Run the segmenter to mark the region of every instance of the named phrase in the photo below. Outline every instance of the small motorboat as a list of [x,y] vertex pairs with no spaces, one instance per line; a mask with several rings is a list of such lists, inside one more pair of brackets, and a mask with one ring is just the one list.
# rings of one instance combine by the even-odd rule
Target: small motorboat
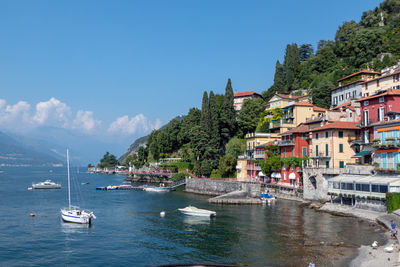
[[83,185],[90,184],[90,182],[82,182],[84,183],[80,183]]
[[110,185],[106,187],[106,190],[117,190],[118,188],[118,186],[114,186]]
[[59,184],[55,183],[50,180],[46,180],[46,181],[35,184],[32,184],[32,188],[35,189],[59,189],[61,188],[61,184]]
[[261,192],[260,197],[263,202],[272,202],[276,201],[276,198],[273,196],[269,195],[266,193],[262,193]]
[[204,209],[200,209],[193,206],[188,206],[188,207],[180,209],[177,210],[181,211],[181,212],[186,215],[201,216],[206,216],[211,217],[216,216],[216,213],[217,212]]

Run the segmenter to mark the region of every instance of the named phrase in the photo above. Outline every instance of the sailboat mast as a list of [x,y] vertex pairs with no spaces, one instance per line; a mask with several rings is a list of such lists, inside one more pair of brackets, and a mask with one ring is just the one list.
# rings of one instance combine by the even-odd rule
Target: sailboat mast
[[67,148],[67,169],[68,185],[68,195],[69,211],[71,208],[71,204],[70,189],[70,177],[69,162],[69,151]]

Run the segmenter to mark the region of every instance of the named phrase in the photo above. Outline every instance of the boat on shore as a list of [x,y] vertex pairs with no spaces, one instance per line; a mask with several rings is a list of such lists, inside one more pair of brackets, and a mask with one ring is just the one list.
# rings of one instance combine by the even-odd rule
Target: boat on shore
[[200,209],[196,207],[192,206],[189,206],[185,208],[178,209],[179,211],[186,215],[198,216],[202,216],[211,217],[216,216],[216,213],[217,212],[204,209]]
[[61,188],[61,184],[56,184],[58,183],[53,182],[50,180],[45,180],[47,181],[37,183],[37,184],[32,183],[32,188],[35,189],[59,189]]

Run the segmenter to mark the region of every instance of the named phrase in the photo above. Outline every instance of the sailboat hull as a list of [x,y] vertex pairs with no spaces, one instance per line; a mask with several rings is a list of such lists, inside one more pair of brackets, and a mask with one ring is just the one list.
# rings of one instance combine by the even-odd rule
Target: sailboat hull
[[64,222],[74,223],[83,224],[91,224],[92,219],[93,217],[91,213],[88,213],[84,211],[70,210],[63,209],[62,211],[61,209],[61,216]]

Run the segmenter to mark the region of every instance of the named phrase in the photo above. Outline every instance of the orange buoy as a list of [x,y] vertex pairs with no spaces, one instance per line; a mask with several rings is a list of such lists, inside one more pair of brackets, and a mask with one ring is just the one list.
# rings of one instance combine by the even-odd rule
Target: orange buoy
[[34,213],[30,213],[30,217],[34,217],[36,215]]

